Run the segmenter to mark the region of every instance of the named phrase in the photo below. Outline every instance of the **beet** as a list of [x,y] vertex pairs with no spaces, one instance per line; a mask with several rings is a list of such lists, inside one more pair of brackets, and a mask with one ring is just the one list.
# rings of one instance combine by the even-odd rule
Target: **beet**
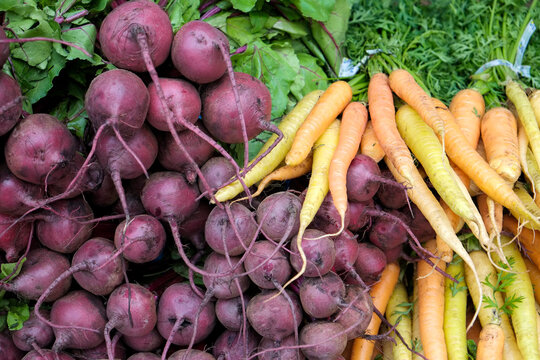
[[299,216],[302,205],[301,201],[299,197],[289,192],[277,192],[266,197],[257,208],[257,221],[261,226],[261,230],[264,235],[270,239],[275,241],[279,241],[285,236],[289,240],[298,232],[300,225],[300,221]]
[[301,323],[303,314],[301,306],[297,296],[290,291],[286,290],[277,297],[278,291],[268,291],[258,294],[250,300],[247,306],[247,317],[251,325],[256,332],[262,336],[274,340],[280,340],[294,333]]
[[[190,288],[189,284],[183,283],[177,283],[168,287],[160,298],[157,315],[158,315],[157,329],[162,336],[167,339],[172,334],[172,343],[183,346],[188,345],[195,330],[195,317],[203,300]],[[215,312],[213,303],[207,303],[200,313],[199,318],[196,324],[197,330],[195,337],[195,343],[202,341],[211,333],[215,325]]]
[[9,136],[5,146],[5,157],[7,166],[14,175],[23,180],[34,184],[41,185],[53,183],[65,176],[66,165],[73,160],[77,147],[77,141],[65,125],[49,114],[31,114],[17,124]]
[[89,198],[90,203],[95,206],[100,207],[107,207],[112,205],[119,199],[118,194],[115,190],[114,183],[111,178],[110,174],[104,174],[103,180],[99,188],[91,192]]
[[[201,171],[203,175],[207,182],[208,186],[212,189],[216,190],[223,186],[228,180],[235,176],[235,169],[227,159],[223,157],[212,157],[201,167]],[[200,178],[198,183],[201,193],[205,191],[204,185]]]
[[[342,220],[340,215],[334,205],[333,201],[332,196],[329,192],[325,197],[320,207],[310,225],[310,227],[320,230],[327,234],[334,234],[340,231],[341,225]],[[347,207],[344,219],[344,230],[349,226],[350,218],[350,213]]]
[[[203,91],[201,95],[203,107],[202,119],[205,126],[213,137],[223,142],[232,144],[243,142],[242,125],[231,82],[228,76],[223,76],[217,81],[208,85]],[[272,107],[270,93],[266,86],[259,80],[248,74],[235,72],[236,84],[240,99],[240,108],[244,115],[248,140],[252,139],[265,129],[275,131],[270,123]]]
[[196,249],[201,250],[207,245],[204,238],[204,230],[207,219],[212,209],[212,208],[208,203],[203,201],[204,202],[199,202],[199,205],[195,211],[186,219],[180,224],[179,229],[179,234],[184,237],[191,241],[194,245]]
[[104,56],[117,67],[139,72],[147,71],[147,66],[142,53],[140,35],[146,40],[147,52],[154,66],[160,66],[168,57],[173,37],[171,22],[166,12],[159,6],[151,1],[143,0],[137,0],[124,3],[117,7],[106,16],[101,25],[99,33],[99,40]]
[[[17,123],[22,113],[22,96],[20,87],[16,80],[11,77],[4,72],[0,72],[0,136],[1,136],[9,132]],[[2,54],[6,44],[0,44],[0,63],[2,63],[2,58],[4,54]],[[4,33],[2,28],[0,29],[0,33]],[[9,45],[8,47],[8,54],[9,52]],[[3,37],[0,35],[0,39]]]
[[[181,118],[186,121],[194,124],[197,120],[201,111],[201,100],[197,89],[190,83],[184,80],[178,79],[160,78],[160,84],[163,89],[164,94],[167,100],[167,104],[177,118]],[[148,91],[150,96],[150,103],[147,118],[148,122],[155,128],[161,131],[169,131],[166,115],[162,110],[162,105],[157,93],[155,84],[151,83],[148,87]],[[187,129],[179,123],[175,123],[174,129],[181,132]]]
[[409,226],[414,235],[418,238],[420,242],[424,242],[431,239],[435,238],[436,233],[435,232],[426,218],[414,203],[411,202],[412,216],[407,208],[403,209],[403,213],[407,215],[410,219],[409,222]]
[[[215,150],[213,146],[190,130],[186,130],[178,133],[178,137],[185,149],[179,147],[170,133],[163,133],[161,134],[158,158],[159,163],[166,169],[184,173],[189,182],[193,183],[197,177],[196,170],[186,153],[188,153],[197,166],[203,165],[213,154]],[[203,133],[207,134],[206,130],[199,122],[195,126]]]
[[153,351],[160,347],[165,339],[161,336],[155,327],[154,329],[147,334],[140,336],[133,336],[123,335],[123,339],[125,344],[130,348],[136,351],[146,352]]
[[355,236],[348,230],[344,230],[340,235],[335,238],[334,244],[336,253],[334,267],[336,271],[341,272],[346,272],[351,270],[358,256],[359,249],[358,247],[358,243]]
[[[67,326],[66,328],[62,327],[53,327],[56,338],[53,348],[54,351],[58,351],[64,348],[87,349],[100,345],[104,339],[103,333],[107,320],[104,306],[98,297],[82,290],[76,290],[55,301],[51,310],[51,322],[57,325]],[[74,327],[81,327],[96,330],[94,331],[79,329]]]
[[329,317],[336,312],[341,304],[342,300],[345,296],[345,285],[339,276],[332,272],[330,272],[321,277],[305,278],[300,285],[299,297],[303,308],[306,313],[312,317],[320,319]]
[[121,257],[112,258],[116,250],[113,243],[109,240],[104,238],[92,238],[83,244],[75,253],[72,260],[72,265],[73,277],[82,288],[95,295],[105,295],[109,294],[124,280],[123,275],[123,261]]
[[[219,299],[227,299],[237,297],[249,287],[250,283],[248,276],[237,276],[240,274],[244,273],[244,266],[242,265],[236,266],[241,259],[238,257],[230,257],[230,259],[232,266],[229,264],[225,256],[212,252],[206,259],[204,265],[204,271],[213,274],[223,274],[230,273],[232,268],[237,267],[230,275],[210,276],[203,276],[203,281],[206,288],[211,290],[214,296]],[[235,282],[234,279],[238,280],[240,290]]]
[[130,356],[127,360],[160,360],[161,358],[159,356],[152,353],[146,352],[142,353],[137,353]]
[[27,354],[21,359],[26,360],[73,360],[75,359],[71,356],[64,353],[58,353],[54,351],[50,350],[41,350],[42,355],[37,352],[38,351],[33,350]]
[[379,280],[381,274],[387,263],[385,253],[374,245],[367,243],[360,243],[358,256],[354,266],[357,272],[366,284],[370,285]]
[[226,329],[216,340],[214,344],[213,353],[216,359],[248,359],[251,354],[255,353],[259,339],[252,330],[247,330],[247,343],[246,343],[242,332],[234,332]]
[[92,210],[89,204],[85,201],[83,197],[79,197],[72,199],[60,200],[55,202],[51,205],[54,209],[56,213],[48,214],[43,220],[39,220],[36,225],[36,234],[41,244],[55,251],[63,253],[71,253],[78,249],[82,244],[90,238],[92,231],[93,224],[84,222],[94,218]]
[[169,360],[215,360],[215,359],[211,354],[198,350],[193,349],[189,350],[185,349],[183,350],[179,350],[172,354],[168,359]]
[[227,70],[226,56],[228,56],[229,44],[227,37],[220,31],[209,24],[198,20],[185,23],[176,34],[173,41],[171,51],[171,57],[174,65],[181,74],[192,81],[202,84],[210,83],[217,80],[223,76]]
[[[382,183],[377,191],[376,196],[380,204],[387,208],[392,209],[398,209],[404,207],[407,203],[407,195],[405,190],[400,187],[395,186],[391,184]],[[389,180],[396,181],[392,174],[390,170],[385,169],[381,171],[381,176]]]
[[370,200],[363,202],[354,202],[350,201],[348,204],[348,208],[350,215],[350,221],[348,227],[349,230],[353,232],[358,232],[362,228],[369,224],[371,220],[371,216],[366,213],[366,209],[374,208],[374,202],[371,198]]
[[[231,217],[226,210],[215,206],[209,215],[205,225],[205,239],[208,245],[216,252],[223,255],[227,253],[230,256],[235,256],[243,254],[248,246],[254,241],[257,233],[257,224],[251,211],[244,206],[238,203],[233,203],[230,207]],[[234,223],[231,223],[231,219],[234,219]]]
[[[313,229],[307,229],[304,234],[302,240],[302,247],[305,253],[307,260],[306,272],[303,275],[307,277],[312,277],[321,276],[329,272],[333,267],[335,260],[335,248],[333,240],[323,232]],[[296,239],[291,242],[291,251],[290,260],[291,264],[296,271],[300,270],[302,266],[302,260],[298,252]]]
[[[0,43],[0,68],[4,65],[8,58],[10,53],[10,48],[9,43],[5,42],[7,43]],[[6,33],[2,27],[0,27],[0,40],[7,39]]]
[[11,337],[7,331],[5,331],[0,333],[0,358],[3,360],[19,360],[24,357],[24,353],[16,347]]
[[350,340],[363,336],[371,320],[372,316],[377,316],[373,314],[373,304],[372,299],[368,291],[360,286],[352,285],[348,285],[346,297],[344,299],[344,304],[339,311],[334,317],[334,321],[342,325],[347,332],[347,339]]
[[320,321],[307,324],[302,329],[300,335],[300,345],[307,345],[310,347],[302,347],[301,350],[307,358],[315,360],[333,360],[345,350],[347,343],[347,337],[342,326],[339,323],[325,322]]
[[[99,360],[108,358],[106,345],[107,344],[103,343],[93,348],[81,350],[72,350],[71,353],[79,360]],[[114,360],[126,360],[126,350],[120,341],[116,341],[114,348]]]
[[283,285],[289,278],[292,270],[287,255],[283,249],[276,250],[276,245],[269,241],[257,241],[252,247],[244,263],[244,266],[251,280],[259,287],[263,289],[272,289],[276,288],[276,284]]
[[194,200],[200,195],[197,186],[188,184],[184,177],[180,174],[175,172],[155,172],[148,179],[142,191],[141,198],[144,206],[148,213],[161,220],[173,219],[178,222],[181,222],[192,214],[197,208],[199,202]]
[[244,323],[243,304],[248,302],[249,298],[245,296],[242,300],[241,296],[229,299],[218,299],[215,304],[215,309],[216,315],[219,321],[223,326],[229,330],[234,331],[239,331]]
[[0,214],[0,249],[5,252],[5,257],[8,262],[16,262],[21,252],[27,247],[30,237],[32,227],[32,223],[24,222],[20,222],[14,225],[13,224],[17,219],[7,215]]
[[40,186],[26,182],[13,175],[5,165],[6,164],[0,164],[0,214],[3,214],[13,216],[20,216],[34,207],[39,207],[40,203],[44,198],[44,192],[41,186]]
[[[32,249],[27,255],[27,258],[23,265],[20,273],[9,283],[3,285],[3,288],[19,295],[20,297],[31,300],[36,300],[40,298],[44,292],[58,277],[69,269],[69,260],[63,255],[44,248]],[[44,299],[45,302],[54,301],[67,293],[71,285],[71,276],[67,276],[59,281]]]
[[[382,216],[376,218],[369,232],[369,240],[383,251],[399,246],[407,241],[407,230],[394,218]],[[401,216],[403,221],[407,220],[405,216],[398,212],[392,213],[397,217]]]
[[142,336],[151,332],[154,328],[157,322],[156,303],[154,295],[147,289],[137,284],[123,284],[115,289],[109,297],[106,310],[109,321],[105,327],[105,337],[109,358],[113,358],[113,349],[110,337],[110,331],[115,327],[119,333],[131,336]]
[[[31,351],[36,347],[41,348],[45,348],[52,344],[54,337],[53,331],[51,327],[42,321],[32,313],[31,313],[29,318],[24,323],[22,328],[12,332],[12,340],[16,347],[23,351]],[[48,312],[43,315],[48,318]]]
[[156,259],[161,253],[165,245],[166,239],[166,233],[161,223],[154,217],[147,215],[138,215],[131,219],[126,228],[125,220],[118,225],[115,233],[114,242],[117,249],[121,249],[123,257],[131,262],[138,263],[145,263]]
[[[259,351],[258,360],[304,360],[305,358],[299,349],[293,348],[298,345],[293,334],[281,340],[276,341],[268,338],[262,338],[259,344],[258,353]],[[274,349],[281,348],[283,347],[286,349],[278,350],[271,350]]]

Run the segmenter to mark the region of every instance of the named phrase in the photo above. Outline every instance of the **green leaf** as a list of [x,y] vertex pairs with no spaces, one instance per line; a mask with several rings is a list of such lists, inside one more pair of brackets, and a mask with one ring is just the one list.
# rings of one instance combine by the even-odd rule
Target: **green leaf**
[[18,267],[16,269],[17,263],[18,262],[12,263],[2,263],[0,266],[0,271],[2,278],[4,278],[8,276],[13,273],[15,273],[10,277],[12,278],[17,276],[20,272],[25,261],[26,261],[26,257],[25,256],[20,262]]
[[[83,25],[63,31],[61,36],[62,40],[75,44],[87,51],[88,53],[93,54],[97,34],[97,30],[94,24],[88,23]],[[93,59],[89,59],[83,52],[73,47],[69,46],[67,48],[67,60],[72,60],[77,59],[88,60],[93,62]]]
[[52,83],[54,79],[60,72],[65,65],[66,59],[60,55],[55,51],[53,51],[45,69],[40,69],[36,67],[30,66],[25,62],[17,59],[13,59],[13,64],[15,68],[22,93],[33,104],[47,95],[48,91],[52,88]]
[[249,17],[253,32],[258,32],[262,30],[265,26],[269,17],[269,13],[262,11],[253,11],[249,13]]
[[231,2],[234,8],[241,11],[246,13],[252,10],[255,6],[257,2],[257,0],[231,0]]
[[331,11],[335,4],[336,0],[291,0],[291,3],[295,5],[302,14],[303,15],[318,21],[324,21],[328,20],[328,15],[330,11]]
[[[36,66],[46,61],[50,58],[52,50],[52,42],[44,41],[34,41],[30,42],[22,43],[11,48],[11,57],[14,58],[20,59],[26,62],[31,66]],[[55,33],[48,22],[38,22],[38,25],[29,30],[19,33],[16,32],[20,38],[43,37],[50,38],[55,38]],[[27,27],[28,21],[18,22],[15,25]],[[20,27],[19,30],[23,30]]]
[[24,322],[28,319],[30,314],[28,304],[20,302],[16,299],[9,299],[13,300],[10,305],[10,307],[7,316],[7,326],[10,331],[20,330],[23,326]]
[[190,21],[199,19],[200,13],[198,9],[200,4],[200,0],[174,0],[169,2],[165,8],[169,16],[174,34],[179,30],[181,26]]
[[293,22],[289,21],[284,18],[280,17],[275,20],[272,26],[273,28],[284,32],[291,36],[292,39],[297,39],[309,35],[309,29],[306,23],[298,21],[299,22]]
[[93,12],[99,12],[104,10],[112,0],[82,0],[82,3],[85,4],[85,8],[90,11]]
[[204,21],[217,28],[226,34],[227,30],[227,20],[231,13],[230,11],[222,11],[208,18],[204,19]]
[[258,40],[248,46],[245,52],[241,54],[233,55],[232,60],[236,71],[244,72],[259,78],[269,89],[272,99],[272,118],[277,118],[283,115],[287,108],[289,91],[297,76],[300,66],[297,56],[289,43],[285,42],[279,43],[275,42],[270,45]]
[[351,5],[350,0],[337,0],[332,10],[328,19],[324,22],[324,26],[317,22],[312,22],[311,30],[314,38],[323,52],[327,61],[335,73],[339,75],[339,69],[343,56],[343,52],[342,48],[345,42],[348,25],[348,20],[351,13]]
[[241,46],[251,43],[263,35],[263,31],[255,31],[251,23],[250,17],[246,16],[235,16],[227,19],[226,24],[226,34]]
[[306,94],[318,89],[324,90],[329,86],[327,77],[322,68],[318,64],[316,58],[304,53],[296,53],[297,57],[300,63],[300,66],[298,76],[302,81],[295,81],[293,85],[291,85],[291,92],[295,97],[298,100],[302,99]]
[[470,339],[468,339],[467,342],[468,358],[472,360],[476,359],[477,351],[477,346],[474,340]]

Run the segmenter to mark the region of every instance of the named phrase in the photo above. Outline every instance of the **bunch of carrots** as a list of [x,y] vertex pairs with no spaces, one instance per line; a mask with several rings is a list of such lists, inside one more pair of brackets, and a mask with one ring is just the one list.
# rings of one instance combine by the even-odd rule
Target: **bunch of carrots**
[[[300,229],[296,239],[303,266],[284,288],[305,273],[306,259],[302,247],[302,237],[329,191],[342,220],[341,233],[347,208],[347,171],[356,153],[364,153],[379,161],[384,161],[396,179],[406,186],[409,199],[419,208],[435,231],[437,237],[423,244],[427,253],[431,255],[430,261],[419,260],[414,267],[414,280],[408,281],[397,263],[388,264],[379,281],[370,290],[374,305],[386,318],[373,316],[366,334],[375,336],[384,320],[394,340],[385,346],[384,359],[468,359],[468,337],[475,339],[477,359],[540,359],[539,336],[540,319],[537,311],[540,300],[540,250],[535,249],[534,240],[540,233],[540,197],[536,196],[540,188],[540,91],[534,91],[529,95],[515,82],[509,81],[505,89],[512,108],[497,107],[486,111],[483,96],[474,89],[466,89],[457,93],[448,107],[428,94],[407,70],[396,69],[388,76],[381,72],[372,75],[368,86],[368,108],[362,103],[352,101],[352,89],[346,81],[336,81],[324,91],[315,91],[307,95],[279,125],[284,137],[270,153],[243,176],[247,187],[258,184],[258,189],[252,196],[258,196],[270,182],[295,178],[312,172],[300,216]],[[359,337],[349,347],[347,356],[354,360],[372,359],[375,354],[375,342]],[[232,200],[245,189],[238,180],[219,189],[215,196],[218,201]],[[261,150],[261,154],[278,139],[274,134]],[[467,308],[468,294],[474,305],[474,312]],[[433,264],[447,274],[447,278],[434,270]],[[394,93],[402,104],[396,111]],[[436,192],[430,190],[425,175]]]

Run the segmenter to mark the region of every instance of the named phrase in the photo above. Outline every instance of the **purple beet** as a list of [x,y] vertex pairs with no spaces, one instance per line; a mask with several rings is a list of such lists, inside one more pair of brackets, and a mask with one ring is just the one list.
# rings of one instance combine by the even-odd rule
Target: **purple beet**
[[367,243],[359,243],[359,253],[354,267],[364,282],[369,285],[374,283],[379,280],[381,274],[387,263],[386,257],[383,251],[374,245]]
[[[9,43],[5,42],[7,43],[0,43],[0,68],[4,65],[8,58],[10,53],[10,48]],[[3,28],[0,28],[0,39],[2,40],[7,38],[6,34]]]
[[[302,247],[307,259],[307,265],[305,273],[303,275],[307,277],[312,277],[321,276],[329,272],[333,267],[335,260],[335,247],[332,239],[320,230],[312,229],[307,229],[304,234],[302,240]],[[294,239],[291,243],[291,251],[290,260],[291,264],[296,271],[300,270],[302,265],[302,261],[297,248],[297,243]]]
[[[223,185],[230,179],[235,176],[235,170],[229,161],[224,157],[216,156],[211,158],[201,167],[201,171],[208,184],[211,189],[219,189]],[[200,178],[198,184],[201,192],[205,191],[204,184],[203,186],[202,182]]]
[[15,345],[11,337],[7,331],[5,331],[0,333],[0,358],[4,360],[18,360],[22,359],[24,355],[23,351],[19,350]]
[[346,272],[351,270],[358,256],[359,249],[357,239],[349,230],[345,230],[334,240],[334,244],[336,253],[334,267],[337,272]]
[[12,226],[12,224],[18,219],[7,215],[0,214],[0,249],[5,252],[5,257],[8,262],[16,262],[21,252],[27,247],[30,237],[32,227],[32,223],[26,222],[20,222]]
[[179,350],[172,354],[168,359],[169,360],[217,360],[211,354],[204,352],[200,350],[190,349],[192,350],[183,349],[185,350]]
[[131,336],[125,335],[122,337],[125,344],[130,348],[136,351],[145,352],[153,351],[159,348],[163,344],[164,340],[162,336],[159,333],[155,327],[154,329],[147,334],[140,336]]
[[114,242],[117,249],[123,249],[122,254],[124,258],[131,262],[138,263],[145,263],[156,259],[160,254],[165,246],[166,234],[162,224],[155,218],[149,215],[137,215],[131,219],[127,227],[125,220],[118,225],[115,233]]
[[315,318],[321,319],[326,318],[338,311],[346,292],[345,285],[339,276],[335,272],[330,272],[321,277],[304,278],[300,286],[299,297],[302,304],[302,307],[307,314]]
[[[30,351],[36,348],[46,348],[53,342],[54,336],[52,328],[47,324],[42,321],[31,312],[29,319],[25,321],[22,328],[12,332],[12,338],[16,347],[23,351]],[[50,316],[43,311],[45,317]]]
[[[0,96],[0,136],[1,136],[9,132],[18,122],[22,112],[22,96],[19,84],[11,77],[4,72],[0,72]],[[0,44],[0,63],[2,63],[3,49],[6,44]],[[2,33],[4,29],[0,29],[0,33]],[[0,34],[0,38],[2,38],[1,34]]]
[[280,241],[285,235],[287,240],[291,238],[298,232],[300,224],[299,216],[302,203],[299,197],[289,192],[278,192],[268,196],[261,202],[257,208],[257,220],[261,227],[262,233],[268,238],[275,241]]
[[[383,251],[399,246],[407,241],[407,231],[396,219],[382,216],[376,218],[372,226],[369,231],[369,240]],[[404,215],[396,211],[391,213],[397,217],[401,217],[403,221],[407,220]]]
[[[311,227],[322,231],[327,234],[334,234],[338,232],[341,228],[341,217],[335,207],[332,198],[332,196],[329,192],[325,197],[310,226]],[[344,229],[348,228],[350,221],[350,211],[347,209],[344,220]]]
[[276,245],[269,241],[264,240],[255,242],[250,250],[249,255],[244,262],[244,266],[251,280],[259,287],[263,289],[272,289],[276,288],[276,284],[283,285],[289,278],[292,271],[286,252],[282,249],[276,250]]
[[353,285],[347,285],[347,293],[340,310],[334,317],[334,321],[342,325],[347,332],[347,336],[348,340],[363,336],[371,320],[371,316],[377,316],[373,314],[373,304],[372,299],[367,290],[359,286]]
[[348,208],[350,215],[350,221],[348,227],[349,230],[353,232],[358,232],[362,228],[369,224],[372,218],[364,211],[370,208],[374,208],[374,203],[373,198],[369,200],[364,202],[356,202],[350,201],[348,204]]
[[213,355],[218,359],[247,359],[252,354],[256,352],[257,345],[259,341],[259,337],[251,330],[247,330],[247,344],[245,340],[242,332],[234,332],[226,329],[216,340],[214,344]]
[[[250,279],[246,276],[237,276],[240,274],[244,273],[244,267],[241,263],[238,267],[237,265],[241,258],[237,257],[229,257],[232,265],[229,265],[227,258],[223,255],[212,252],[206,259],[204,265],[204,271],[213,274],[223,274],[230,273],[232,268],[237,267],[230,275],[212,276],[203,276],[203,282],[207,289],[211,291],[214,296],[219,299],[227,299],[237,297],[241,294],[239,293],[246,291],[250,284]],[[238,280],[239,286],[240,288],[236,285],[235,279]]]
[[39,207],[40,203],[44,198],[44,192],[42,187],[37,185],[26,182],[20,179],[11,173],[5,164],[1,164],[0,167],[0,214],[3,214],[13,216],[18,216],[22,215],[29,210],[35,207]]
[[[216,252],[223,255],[227,253],[230,256],[235,256],[243,254],[248,246],[254,241],[257,231],[257,223],[255,222],[253,213],[244,206],[238,203],[233,203],[230,207],[231,217],[226,210],[215,206],[209,215],[205,225],[205,239],[208,245]],[[234,219],[233,224],[230,219]]]
[[345,349],[347,344],[347,337],[342,326],[337,323],[321,321],[322,322],[313,322],[306,325],[302,328],[300,335],[300,344],[309,346],[301,348],[302,351],[307,358],[315,360],[332,360],[339,356]]
[[[260,353],[258,356],[258,360],[304,360],[305,358],[299,349],[293,348],[298,345],[293,334],[281,340],[274,340],[267,338],[262,338],[259,344],[258,353]],[[286,349],[278,350],[271,350],[274,349],[280,348],[283,347]]]
[[241,296],[229,299],[218,299],[215,304],[215,309],[216,315],[219,321],[223,326],[229,330],[234,331],[239,331],[244,323],[245,318],[243,312],[245,307],[241,306],[249,301],[251,299],[245,295],[242,300]]
[[36,351],[37,350],[33,350],[27,354],[21,359],[26,360],[73,360],[75,359],[71,356],[64,353],[60,353],[50,350],[41,350],[41,354]]
[[[399,187],[390,184],[382,183],[377,191],[376,196],[380,204],[387,208],[392,209],[398,209],[404,207],[407,203],[407,195],[405,190]],[[381,176],[392,181],[396,181],[392,174],[390,170],[385,169],[381,171]]]

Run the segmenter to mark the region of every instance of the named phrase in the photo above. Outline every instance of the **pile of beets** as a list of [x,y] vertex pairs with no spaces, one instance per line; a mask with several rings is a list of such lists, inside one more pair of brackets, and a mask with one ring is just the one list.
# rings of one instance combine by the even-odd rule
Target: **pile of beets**
[[[276,359],[341,359],[348,341],[364,334],[374,310],[368,291],[388,262],[398,261],[411,234],[421,240],[434,235],[419,211],[407,202],[405,189],[368,157],[358,154],[348,172],[349,209],[346,220],[347,229],[337,236],[323,236],[336,233],[342,223],[329,194],[304,237],[303,247],[309,261],[305,275],[286,289],[281,288],[300,268],[301,262],[294,240],[307,181],[304,177],[266,191],[262,197],[211,206],[214,192],[243,171],[219,143],[246,143],[265,129],[282,135],[270,121],[271,97],[263,82],[244,73],[233,72],[229,57],[229,44],[223,33],[202,21],[187,22],[174,36],[167,14],[152,1],[136,0],[117,6],[104,20],[98,32],[102,55],[118,68],[96,76],[86,92],[85,107],[91,123],[91,139],[81,143],[59,119],[45,113],[22,117],[21,92],[15,79],[0,73],[0,144],[4,150],[0,166],[0,262],[22,262],[20,274],[13,273],[0,280],[0,288],[28,300],[33,310],[21,330],[0,333],[0,359],[9,360],[127,359],[131,360]],[[182,277],[171,270],[171,251],[177,251],[187,271]],[[0,66],[10,54],[7,44],[0,44]],[[175,68],[159,67],[169,61]]]

